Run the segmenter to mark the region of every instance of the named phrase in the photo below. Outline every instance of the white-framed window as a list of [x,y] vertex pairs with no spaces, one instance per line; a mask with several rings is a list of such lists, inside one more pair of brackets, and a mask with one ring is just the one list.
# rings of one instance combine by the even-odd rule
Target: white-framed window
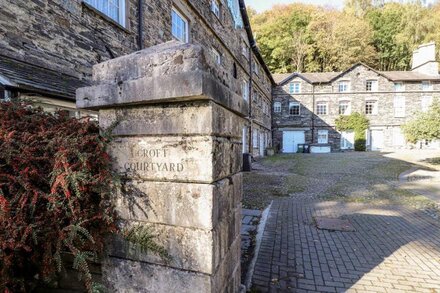
[[430,81],[422,81],[421,87],[422,91],[432,91],[433,89],[433,87]]
[[366,91],[371,92],[379,91],[378,90],[378,81],[376,80],[367,80],[366,83]]
[[370,115],[377,115],[378,113],[378,102],[376,101],[366,101],[365,106],[365,114]]
[[339,101],[339,115],[350,115],[351,113],[351,102],[349,101]]
[[401,92],[405,91],[405,87],[404,83],[400,82],[396,82],[398,83],[394,83],[394,91],[397,92]]
[[327,144],[328,142],[328,134],[329,134],[328,130],[318,130],[318,144]]
[[259,75],[260,69],[259,70],[259,65],[255,59],[253,63],[252,62],[253,66],[253,72],[257,75]]
[[189,23],[188,19],[181,14],[177,9],[173,8],[172,11],[172,35],[178,40],[184,42],[189,42]]
[[249,82],[247,81],[243,81],[242,86],[242,96],[245,101],[249,101]]
[[242,41],[242,54],[247,60],[249,57],[249,52],[250,54],[249,49],[250,51],[249,47],[245,41]]
[[395,96],[394,99],[394,117],[405,117],[406,100],[404,96]]
[[281,102],[275,102],[274,105],[274,112],[277,113],[281,113],[282,109],[282,105]]
[[317,102],[316,107],[316,111],[317,115],[327,115],[328,111],[328,103],[326,102]]
[[217,0],[212,0],[211,3],[211,10],[216,16],[216,17],[220,19],[220,2]]
[[126,12],[125,9],[125,0],[85,0],[85,2],[92,6],[121,25],[125,27]]
[[213,55],[215,62],[217,65],[221,65],[222,63],[222,55],[215,49],[213,49]]
[[338,91],[341,92],[348,92],[350,87],[350,82],[348,81],[340,81],[338,84]]
[[258,148],[258,131],[254,129],[253,132],[253,148]]
[[432,96],[422,96],[421,105],[421,109],[423,112],[427,112],[431,106],[433,102],[433,100]]
[[392,133],[393,146],[404,146],[406,142],[404,135],[400,127],[394,127]]
[[301,92],[301,83],[299,82],[291,82],[289,85],[289,93],[292,94],[297,94]]
[[298,102],[289,102],[289,115],[295,116],[299,116],[300,114],[300,103]]

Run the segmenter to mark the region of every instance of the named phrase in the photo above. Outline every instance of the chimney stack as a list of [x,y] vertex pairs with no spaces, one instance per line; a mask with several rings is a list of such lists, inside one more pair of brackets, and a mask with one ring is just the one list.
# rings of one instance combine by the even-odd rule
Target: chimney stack
[[414,50],[413,54],[412,63],[412,71],[413,71],[429,75],[439,75],[439,66],[436,60],[436,46],[435,42],[430,42],[432,43],[423,44],[418,47],[418,49]]

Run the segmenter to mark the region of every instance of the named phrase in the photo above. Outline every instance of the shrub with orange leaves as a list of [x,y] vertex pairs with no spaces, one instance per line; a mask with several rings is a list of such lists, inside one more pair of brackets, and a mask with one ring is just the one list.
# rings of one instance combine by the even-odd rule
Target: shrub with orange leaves
[[114,207],[111,200],[112,185],[115,178],[111,170],[111,160],[106,151],[107,139],[101,135],[96,123],[87,119],[80,120],[71,118],[64,112],[50,114],[25,104],[5,102],[0,104],[0,292],[29,292],[43,281],[48,282],[54,279],[63,267],[62,254],[67,252],[74,256],[74,268],[78,270],[88,291],[93,291],[94,286],[88,266],[89,262],[95,259],[103,248],[105,236],[117,231]]

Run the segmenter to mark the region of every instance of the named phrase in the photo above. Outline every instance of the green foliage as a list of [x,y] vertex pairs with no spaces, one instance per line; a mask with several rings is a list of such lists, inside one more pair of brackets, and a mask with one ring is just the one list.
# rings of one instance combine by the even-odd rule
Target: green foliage
[[143,225],[138,225],[130,228],[126,228],[123,232],[123,235],[126,240],[140,248],[145,254],[150,251],[157,254],[165,260],[170,262],[171,257],[168,253],[164,247],[156,243],[155,239],[157,236],[152,231],[151,227]]
[[276,73],[301,72],[343,71],[356,62],[362,62],[380,70],[404,70],[409,68],[413,50],[420,44],[432,41],[440,42],[440,3],[431,8],[423,7],[419,1],[414,1],[402,3],[391,3],[381,0],[347,0],[344,11],[340,11],[304,4],[279,5],[269,10],[259,14],[253,11],[250,16],[254,32],[261,51],[271,70]]
[[414,119],[408,122],[401,127],[405,136],[406,140],[412,143],[416,143],[418,141],[423,140],[432,141],[430,140],[440,139],[440,103],[437,99],[433,104],[427,112],[421,112],[417,113]]
[[342,116],[342,115],[335,120],[336,128],[339,131],[354,131],[355,135],[354,136],[355,141],[354,146],[356,151],[366,151],[366,147],[365,132],[369,127],[369,120],[362,114],[355,112],[350,115],[346,116]]

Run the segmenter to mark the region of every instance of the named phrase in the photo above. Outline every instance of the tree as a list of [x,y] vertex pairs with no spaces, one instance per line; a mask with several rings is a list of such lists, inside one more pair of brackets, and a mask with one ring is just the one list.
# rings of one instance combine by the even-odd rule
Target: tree
[[416,143],[418,141],[425,140],[430,141],[440,139],[440,102],[436,100],[427,112],[421,112],[417,114],[414,119],[402,126],[403,132],[407,141],[412,143]]

